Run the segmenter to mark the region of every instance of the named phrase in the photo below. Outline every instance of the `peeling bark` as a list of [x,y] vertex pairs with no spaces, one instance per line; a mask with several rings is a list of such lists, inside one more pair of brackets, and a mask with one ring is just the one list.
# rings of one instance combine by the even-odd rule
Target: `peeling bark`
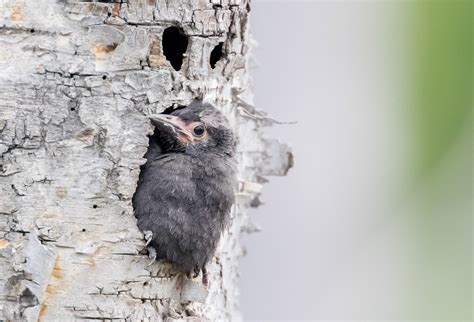
[[[0,320],[59,321],[82,319],[151,320],[155,321],[198,320],[225,321],[238,318],[237,297],[238,258],[243,254],[238,241],[241,230],[250,230],[252,226],[245,212],[249,206],[258,204],[258,194],[265,175],[282,175],[291,164],[289,148],[262,134],[269,122],[263,117],[255,117],[247,110],[252,97],[247,66],[249,46],[248,20],[249,0],[132,0],[115,3],[40,0],[36,1],[2,0],[0,6]],[[226,114],[240,139],[239,152],[241,187],[233,213],[233,224],[223,237],[216,255],[209,266],[210,284],[207,290],[198,280],[181,279],[168,263],[149,264],[144,248],[143,236],[137,229],[131,204],[152,127],[146,115],[161,112],[170,107],[189,104],[195,98],[201,98],[216,105]],[[180,27],[188,38],[188,47],[180,70],[176,71],[163,53],[162,34],[170,26]],[[222,56],[212,68],[209,60],[212,50],[222,41]]]

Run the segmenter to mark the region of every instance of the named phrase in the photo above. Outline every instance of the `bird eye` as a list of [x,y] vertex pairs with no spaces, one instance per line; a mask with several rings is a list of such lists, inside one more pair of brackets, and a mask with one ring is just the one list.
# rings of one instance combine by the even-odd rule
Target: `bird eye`
[[205,129],[204,125],[201,124],[196,126],[193,129],[194,136],[195,135],[199,137],[203,135],[205,131]]

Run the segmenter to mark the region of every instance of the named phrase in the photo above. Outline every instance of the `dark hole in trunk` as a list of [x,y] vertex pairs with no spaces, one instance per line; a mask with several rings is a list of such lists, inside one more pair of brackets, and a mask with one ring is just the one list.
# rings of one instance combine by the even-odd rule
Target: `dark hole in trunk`
[[184,109],[187,106],[182,106],[174,107],[172,106],[167,108],[161,113],[164,114],[170,114],[175,111],[178,110]]
[[180,28],[176,27],[170,27],[165,29],[163,33],[162,44],[163,52],[166,58],[170,63],[175,70],[179,71],[181,68],[183,60],[183,54],[186,52],[188,44],[188,38]]
[[210,64],[212,69],[214,69],[216,65],[216,63],[222,58],[223,52],[222,54],[223,44],[225,43],[221,42],[219,44],[215,46],[215,47],[212,51],[210,57]]

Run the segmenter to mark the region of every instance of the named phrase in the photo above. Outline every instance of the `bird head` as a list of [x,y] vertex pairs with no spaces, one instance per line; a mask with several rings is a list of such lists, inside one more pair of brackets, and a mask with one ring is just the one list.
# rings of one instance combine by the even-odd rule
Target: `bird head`
[[194,101],[188,106],[182,109],[176,110],[169,114],[155,114],[148,116],[159,133],[159,140],[164,152],[177,152],[195,155],[202,153],[211,153],[223,156],[234,156],[236,147],[236,140],[228,122],[222,113],[210,104],[199,101]]

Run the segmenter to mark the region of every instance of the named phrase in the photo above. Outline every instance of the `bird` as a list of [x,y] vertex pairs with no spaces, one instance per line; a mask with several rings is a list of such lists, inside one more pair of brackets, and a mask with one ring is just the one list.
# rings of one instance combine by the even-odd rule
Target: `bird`
[[207,285],[208,279],[206,265],[213,257],[222,234],[230,224],[231,208],[235,201],[236,190],[238,186],[236,152],[237,140],[225,116],[215,106],[195,99],[189,106],[174,110],[168,114],[153,114],[148,117],[156,128],[149,140],[149,147],[145,155],[146,162],[142,167],[139,177],[137,188],[132,200],[138,227],[144,234],[149,251],[156,260],[162,259],[179,265],[188,276],[193,273],[197,276],[202,270],[202,282]]

